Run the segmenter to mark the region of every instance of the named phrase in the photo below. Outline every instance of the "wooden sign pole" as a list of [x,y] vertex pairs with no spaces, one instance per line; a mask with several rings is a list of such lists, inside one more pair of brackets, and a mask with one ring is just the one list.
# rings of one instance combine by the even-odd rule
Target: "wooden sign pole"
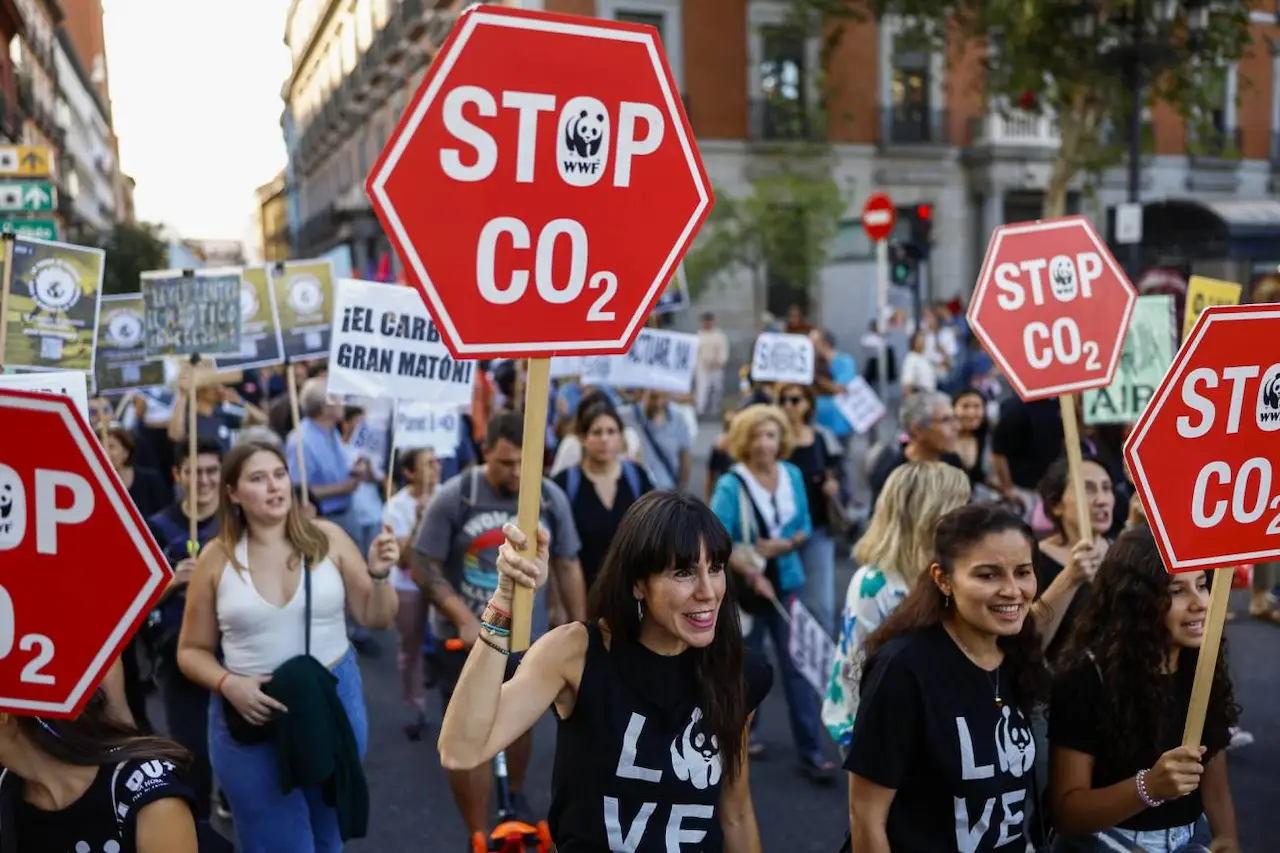
[[1234,568],[1224,568],[1210,571],[1211,581],[1211,593],[1203,640],[1198,655],[1190,702],[1182,742],[1182,746],[1201,746],[1204,724],[1224,628],[1234,572]]
[[1083,472],[1083,460],[1076,407],[1076,398],[1071,394],[1064,394],[1059,396],[1066,454],[1068,459],[1070,488],[1074,498],[1074,508],[1082,541],[1092,543],[1094,537],[1088,499],[1085,492]]
[[7,340],[8,317],[11,286],[12,288],[15,235],[11,232],[5,231],[0,237],[3,241],[4,250],[4,267],[3,276],[0,280],[0,371],[4,369]]
[[[549,384],[550,360],[545,357],[528,360],[528,369],[524,385],[525,397],[520,486],[518,504],[518,525],[527,540],[521,555],[531,560],[535,559],[541,510],[540,506],[546,433]],[[510,642],[510,652],[519,652],[528,650],[530,643],[534,590],[518,585],[514,588]]]
[[198,419],[197,401],[198,371],[201,357],[197,352],[190,355],[190,372],[188,385],[187,414],[187,440],[188,448],[187,467],[188,471],[187,510],[189,526],[188,556],[195,557],[199,551],[197,514],[198,510],[197,493],[197,441]]
[[398,423],[399,405],[398,400],[392,400],[392,428],[385,480],[385,501],[389,501],[394,493],[395,475],[397,468],[397,448],[395,440],[397,421]]

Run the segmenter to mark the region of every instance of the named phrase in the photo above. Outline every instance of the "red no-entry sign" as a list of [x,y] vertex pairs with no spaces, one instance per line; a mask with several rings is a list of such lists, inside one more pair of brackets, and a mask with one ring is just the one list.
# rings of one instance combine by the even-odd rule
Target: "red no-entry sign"
[[884,193],[875,193],[869,197],[864,206],[862,216],[862,224],[867,235],[875,243],[886,239],[891,235],[896,224],[896,209],[890,197]]

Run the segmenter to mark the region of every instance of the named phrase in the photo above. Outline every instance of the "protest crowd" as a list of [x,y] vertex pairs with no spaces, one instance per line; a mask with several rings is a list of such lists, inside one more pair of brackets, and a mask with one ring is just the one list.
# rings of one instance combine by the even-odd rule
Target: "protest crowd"
[[[530,441],[521,409],[526,361],[450,362],[419,305],[426,333],[408,334],[403,311],[375,346],[355,340],[380,325],[336,308],[333,328],[311,329],[331,355],[227,369],[169,358],[166,383],[109,393],[123,357],[103,338],[87,415],[121,481],[174,570],[173,580],[85,713],[75,721],[16,718],[15,742],[76,766],[129,757],[150,776],[143,792],[122,788],[142,815],[127,837],[138,851],[221,849],[210,821],[222,821],[242,851],[333,850],[364,834],[371,816],[361,765],[369,730],[359,659],[380,653],[373,630],[395,630],[405,739],[437,738],[455,801],[423,804],[433,810],[456,807],[469,831],[468,850],[487,851],[494,812],[562,850],[760,850],[748,779],[751,762],[781,749],[813,785],[848,784],[851,851],[1028,850],[1232,850],[1237,832],[1225,754],[1249,745],[1223,658],[1215,674],[1201,748],[1180,746],[1209,594],[1207,572],[1167,575],[1120,452],[1128,425],[1090,422],[1097,398],[1078,406],[1083,478],[1072,484],[1057,400],[1022,402],[952,307],[938,304],[906,328],[904,357],[874,338],[857,353],[794,309],[784,321],[766,316],[757,344],[811,346],[812,362],[788,379],[730,363],[728,339],[708,314],[696,335],[645,328],[647,359],[554,359],[545,426],[540,542],[532,560],[516,523],[521,459]],[[84,821],[113,828],[85,799],[62,811],[30,799],[13,812],[24,850],[56,850]],[[550,708],[559,719],[551,813],[534,815],[522,790],[535,722]],[[371,318],[412,290],[392,284],[324,279],[326,304],[364,303]],[[757,739],[754,712],[773,689],[784,695],[792,741],[788,748]],[[508,652],[514,586],[536,588],[530,652]],[[1276,621],[1276,597],[1259,565],[1250,617]],[[428,404],[397,402],[394,386],[408,377],[437,387]],[[318,772],[303,759],[318,738],[334,740],[337,767]],[[0,745],[0,762],[25,779],[35,764]],[[858,568],[847,588],[837,588],[834,565],[851,551]],[[334,689],[321,689],[295,655],[324,664]],[[708,458],[694,459],[699,430],[715,430]],[[1091,531],[1080,530],[1075,489],[1084,488]],[[705,492],[691,494],[694,464],[706,464]],[[287,353],[292,329],[262,335]],[[837,742],[844,767],[824,757],[824,740]],[[888,400],[870,391],[884,369]],[[500,792],[489,760],[503,758]]]

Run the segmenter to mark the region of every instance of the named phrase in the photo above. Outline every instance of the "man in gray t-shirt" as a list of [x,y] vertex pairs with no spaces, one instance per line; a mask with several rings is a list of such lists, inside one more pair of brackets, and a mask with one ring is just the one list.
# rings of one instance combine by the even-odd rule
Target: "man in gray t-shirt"
[[[517,521],[523,418],[517,411],[495,414],[488,424],[484,449],[485,465],[467,469],[441,486],[432,497],[415,538],[411,560],[413,576],[433,606],[432,628],[438,641],[459,636],[469,648],[461,652],[437,651],[436,675],[446,709],[470,648],[476,641],[480,627],[479,619],[497,585],[496,561],[499,547],[504,541],[503,525]],[[550,576],[570,622],[586,619],[586,588],[577,556],[581,545],[567,496],[555,483],[543,479],[541,524],[550,532]],[[484,766],[468,771],[450,771],[451,781],[458,807],[469,833],[488,833],[490,769]],[[520,792],[532,745],[531,731],[506,749],[510,772],[509,780],[520,811],[525,812]],[[533,641],[548,630],[546,586],[535,597],[531,632]],[[512,665],[518,662],[520,654],[512,654]],[[529,820],[532,816],[521,812],[520,819]]]

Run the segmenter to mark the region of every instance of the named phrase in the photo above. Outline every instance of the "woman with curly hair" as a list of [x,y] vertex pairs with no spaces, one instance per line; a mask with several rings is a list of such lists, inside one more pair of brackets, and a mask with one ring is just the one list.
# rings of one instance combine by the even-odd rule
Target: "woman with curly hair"
[[934,560],[899,607],[867,641],[860,703],[844,768],[850,773],[849,803],[852,849],[858,853],[986,853],[1025,848],[1034,793],[1035,744],[1031,726],[1031,708],[1047,694],[1048,678],[1035,620],[1029,617],[1036,590],[1034,534],[1020,517],[994,504],[968,504],[941,517],[934,533]]
[[1050,707],[1051,807],[1059,836],[1054,853],[1089,853],[1134,848],[1149,853],[1206,853],[1212,837],[1229,843],[1237,840],[1236,818],[1228,780],[1225,750],[1239,713],[1228,673],[1226,639],[1219,651],[1201,746],[1180,745],[1200,647],[1204,634],[1210,589],[1208,572],[1167,574],[1150,530],[1137,529],[1124,532],[1110,549],[1094,581],[1092,595],[1078,619],[1053,688]]

